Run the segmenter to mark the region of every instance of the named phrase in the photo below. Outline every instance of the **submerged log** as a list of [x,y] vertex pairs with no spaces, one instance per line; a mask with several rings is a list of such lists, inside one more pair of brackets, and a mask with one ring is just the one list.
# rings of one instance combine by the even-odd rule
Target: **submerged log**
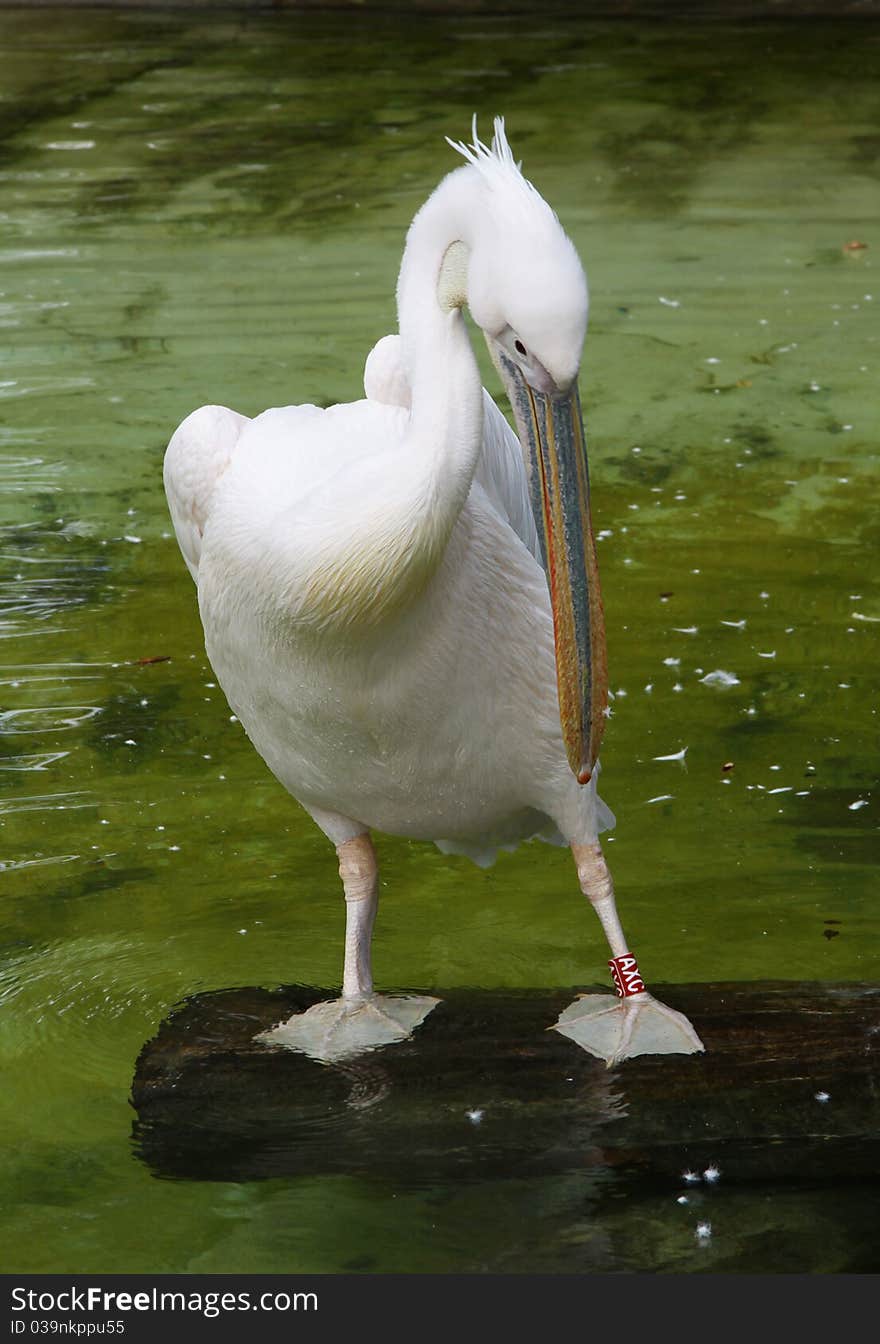
[[195,996],[176,1008],[139,1054],[132,1089],[136,1149],[157,1176],[239,1181],[309,1173],[353,1173],[420,1181],[599,1167],[614,1168],[617,1179],[680,1181],[683,1171],[718,1166],[730,1182],[766,1181],[811,1185],[877,1178],[880,1168],[880,986],[762,983],[658,986],[657,997],[690,1016],[705,1043],[707,1054],[634,1058],[610,1070],[555,1031],[545,1030],[571,998],[571,992],[451,990],[409,1040],[343,1063],[322,1064],[296,1052],[255,1042],[256,1034],[332,995],[309,987],[232,989]]

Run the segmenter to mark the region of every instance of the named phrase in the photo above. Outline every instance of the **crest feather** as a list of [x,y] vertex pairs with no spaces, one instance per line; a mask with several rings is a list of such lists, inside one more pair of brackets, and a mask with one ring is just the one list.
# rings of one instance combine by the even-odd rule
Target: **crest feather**
[[469,163],[476,168],[491,186],[500,177],[517,180],[529,191],[536,190],[521,174],[521,163],[516,162],[506,136],[504,117],[494,117],[492,143],[488,145],[479,139],[477,125],[477,117],[475,113],[472,120],[472,140],[470,144],[446,137],[447,143]]
[[525,210],[525,217],[535,219],[548,218],[556,222],[555,214],[534,186],[522,175],[520,163],[515,160],[506,135],[504,117],[494,117],[492,142],[489,146],[479,138],[475,113],[472,122],[472,137],[470,143],[446,138],[449,145],[477,170],[490,192],[490,209],[504,211],[514,210],[518,215]]

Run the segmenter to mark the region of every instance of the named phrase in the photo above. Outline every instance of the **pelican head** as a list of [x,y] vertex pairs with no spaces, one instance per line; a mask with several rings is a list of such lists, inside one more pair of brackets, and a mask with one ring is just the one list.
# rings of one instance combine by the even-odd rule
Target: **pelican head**
[[604,725],[607,697],[604,622],[591,518],[586,443],[577,385],[588,314],[588,284],[578,254],[552,209],[522,174],[514,160],[499,117],[491,146],[481,143],[474,128],[472,145],[450,142],[480,176],[482,188],[480,219],[472,229],[466,260],[466,301],[472,317],[482,330],[509,397],[523,451],[553,609],[560,716],[569,763],[581,784],[592,777]]
[[553,210],[520,171],[505,137],[503,119],[497,118],[491,148],[481,143],[474,128],[474,143],[453,145],[479,173],[484,188],[482,217],[474,230],[467,271],[467,301],[472,317],[485,334],[491,351],[502,350],[535,390],[550,394],[568,390],[578,375],[588,316],[588,288],[580,258]]

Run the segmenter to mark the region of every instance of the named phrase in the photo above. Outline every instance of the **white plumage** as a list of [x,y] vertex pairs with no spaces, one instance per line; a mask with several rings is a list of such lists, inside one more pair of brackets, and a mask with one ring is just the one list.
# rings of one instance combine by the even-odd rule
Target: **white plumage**
[[[312,816],[339,851],[349,917],[344,993],[338,1016],[318,1023],[319,1041],[293,1036],[287,1043],[327,1058],[397,1037],[378,1031],[363,1040],[364,1005],[386,1021],[389,1002],[373,994],[368,957],[376,888],[369,829],[435,841],[441,849],[489,863],[497,850],[536,835],[597,851],[597,834],[614,820],[595,795],[595,777],[582,787],[569,767],[560,723],[553,616],[520,442],[482,385],[460,310],[466,301],[478,325],[534,389],[567,389],[576,375],[586,320],[586,285],[577,255],[549,207],[519,173],[498,122],[493,146],[460,147],[470,163],[447,176],[417,216],[409,233],[398,285],[400,334],[381,339],[366,361],[364,401],[322,409],[308,404],[270,410],[251,420],[223,407],[205,406],[183,421],[166,450],[165,485],[179,545],[196,584],[208,655],[229,703],[271,771]],[[609,880],[592,900],[612,899]]]
[[[487,417],[474,481],[437,566],[412,593],[383,595],[383,555],[373,555],[360,572],[351,533],[366,547],[407,451],[407,411],[372,399],[322,410],[308,405],[268,411],[250,421],[220,407],[203,407],[184,422],[169,445],[166,478],[175,531],[198,585],[208,655],[232,708],[271,770],[312,815],[336,846],[367,828],[439,842],[440,848],[491,863],[496,849],[544,831],[584,843],[595,840],[600,823],[593,786],[579,787],[565,760],[556,692],[552,613],[529,503],[520,445],[486,393]],[[348,565],[356,567],[351,603],[371,602],[358,621],[346,621],[348,605],[334,602],[333,579],[344,587]],[[313,609],[303,595],[321,565],[328,572]],[[395,609],[376,621],[373,607],[395,597]]]

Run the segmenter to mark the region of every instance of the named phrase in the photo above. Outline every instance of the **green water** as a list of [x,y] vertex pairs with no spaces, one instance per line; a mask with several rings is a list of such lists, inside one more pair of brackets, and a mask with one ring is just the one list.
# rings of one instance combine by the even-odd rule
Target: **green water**
[[[195,406],[218,400],[250,415],[272,404],[357,398],[365,353],[394,323],[393,291],[404,231],[416,208],[455,159],[442,138],[503,110],[515,150],[576,241],[591,280],[592,310],[583,374],[614,699],[601,787],[619,820],[609,850],[624,922],[649,981],[877,978],[877,676],[880,591],[876,389],[880,301],[880,26],[803,24],[735,28],[454,19],[411,23],[281,15],[252,18],[39,11],[0,12],[0,394],[2,934],[0,1264],[18,1271],[841,1269],[856,1266],[871,1222],[857,1191],[824,1202],[785,1192],[716,1191],[711,1245],[699,1246],[671,1191],[650,1193],[636,1208],[578,1174],[444,1188],[336,1177],[232,1184],[157,1180],[132,1151],[128,1093],[137,1052],[183,995],[238,984],[339,983],[342,915],[331,848],[253,755],[205,662],[193,589],[170,533],[161,486],[161,457],[172,428]],[[563,853],[529,845],[485,873],[423,845],[379,837],[383,884],[374,963],[380,986],[566,986],[605,981],[605,948]],[[720,668],[738,679],[725,689],[700,680]]]

